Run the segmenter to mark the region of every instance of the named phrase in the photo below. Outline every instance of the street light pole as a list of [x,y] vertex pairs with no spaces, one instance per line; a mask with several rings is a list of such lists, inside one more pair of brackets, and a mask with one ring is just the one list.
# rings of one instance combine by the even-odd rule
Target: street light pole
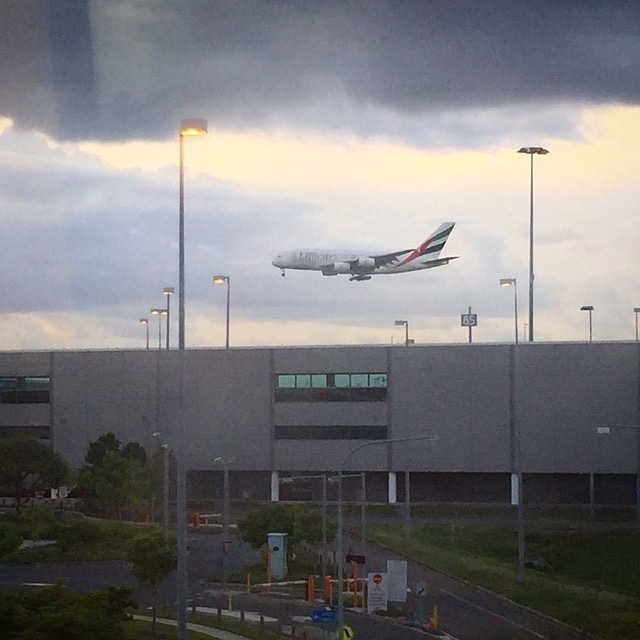
[[605,425],[596,427],[596,432],[601,435],[609,435],[612,429],[617,430],[633,430],[636,434],[636,506],[636,526],[640,529],[640,424],[636,425],[632,424],[626,425]]
[[222,462],[223,466],[223,539],[222,560],[223,588],[227,587],[228,574],[227,567],[227,547],[230,523],[230,496],[229,473],[229,462],[234,460],[234,458],[228,460],[224,457],[216,457],[213,462]]
[[[141,318],[138,323],[145,325],[146,341],[146,350],[149,350],[149,322],[148,318]],[[637,324],[637,317],[636,319],[636,326]],[[637,332],[637,326],[636,328],[636,334]]]
[[514,308],[515,330],[515,344],[519,344],[518,323],[518,313],[517,290],[517,285],[516,278],[503,278],[499,280],[500,286],[514,286]]
[[166,349],[169,350],[170,348],[170,300],[171,296],[174,292],[174,287],[165,287],[163,290],[164,295],[167,297],[166,312],[167,316],[166,337]]
[[185,220],[184,199],[184,137],[199,136],[207,134],[207,120],[197,119],[181,122],[179,133],[179,350],[185,349],[185,259],[184,224]]
[[639,340],[639,330],[638,317],[640,313],[640,307],[634,307],[635,321],[635,341],[638,342]]
[[595,308],[591,305],[585,305],[581,307],[580,308],[581,311],[587,311],[589,315],[589,343],[593,342],[592,341],[592,313],[594,309]]
[[338,494],[337,517],[337,545],[336,543],[338,596],[336,638],[343,639],[344,621],[344,602],[343,579],[344,564],[343,539],[342,481],[344,468],[348,459],[354,454],[364,448],[373,446],[386,445],[403,442],[431,440],[436,440],[438,436],[430,435],[421,436],[380,440],[365,441],[350,450],[339,463],[338,474]]
[[216,275],[213,279],[214,284],[222,284],[226,283],[226,333],[225,348],[228,349],[229,347],[230,315],[230,276],[224,275]]
[[184,227],[184,137],[203,135],[207,133],[207,120],[202,120],[182,121],[179,131],[179,347],[180,355],[179,359],[178,382],[177,435],[174,447],[176,459],[176,497],[177,539],[177,631],[178,640],[186,640],[187,636],[187,525],[185,443],[185,406],[184,399],[185,377],[185,272]]
[[534,183],[533,160],[534,155],[544,155],[550,152],[542,147],[523,147],[518,150],[518,153],[524,153],[530,155],[530,209],[529,232],[529,324],[528,328],[529,332],[529,342],[533,342],[534,338],[534,249]]
[[162,315],[167,315],[167,310],[159,308],[151,308],[151,315],[157,315],[159,324],[158,327],[158,349],[161,350],[162,332],[162,326],[161,321]]
[[395,323],[396,326],[404,326],[405,328],[405,346],[409,346],[409,325],[407,320],[396,320]]
[[[163,527],[165,538],[168,536],[169,522],[169,446],[167,442],[160,444],[163,451]],[[152,436],[160,438],[161,433],[159,432],[154,432]]]

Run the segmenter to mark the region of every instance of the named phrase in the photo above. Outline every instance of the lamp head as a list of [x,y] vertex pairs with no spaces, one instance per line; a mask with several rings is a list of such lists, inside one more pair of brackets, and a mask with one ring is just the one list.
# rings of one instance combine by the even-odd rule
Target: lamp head
[[148,324],[149,320],[146,318],[140,318],[139,323],[142,324]]
[[213,277],[213,283],[216,284],[223,284],[227,282],[229,282],[229,276],[223,275],[217,275]]
[[175,290],[174,287],[165,287],[163,290],[164,295],[170,296],[170,295],[174,294]]
[[516,279],[514,278],[501,278],[499,282],[500,286],[508,286],[515,285],[516,283]]
[[582,311],[593,311],[594,309],[595,308],[591,305],[583,305],[585,306],[581,306],[580,309]]
[[550,153],[547,149],[540,147],[523,147],[518,150],[518,153],[523,153],[531,155],[537,154],[544,155]]
[[208,124],[206,119],[190,119],[181,121],[179,130],[180,136],[194,136],[205,135],[208,131]]
[[406,320],[396,320],[395,323],[395,325],[400,326],[408,325],[408,321]]

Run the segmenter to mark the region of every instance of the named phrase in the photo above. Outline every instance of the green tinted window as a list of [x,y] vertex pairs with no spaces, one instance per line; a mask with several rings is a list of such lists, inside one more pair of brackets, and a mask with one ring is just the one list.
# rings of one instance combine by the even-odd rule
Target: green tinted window
[[335,374],[334,379],[335,387],[342,388],[349,388],[350,384],[350,374]]
[[365,388],[369,386],[369,374],[355,373],[351,375],[351,382],[350,386],[353,388]]
[[311,374],[311,386],[315,388],[327,388],[327,374]]
[[0,390],[5,389],[16,389],[18,385],[18,379],[14,377],[0,377]]
[[289,374],[280,374],[277,378],[277,384],[278,388],[295,388],[296,384],[296,376]]
[[42,376],[40,377],[25,377],[21,386],[21,388],[28,389],[33,389],[38,390],[49,389],[50,383],[50,378]]
[[311,388],[311,374],[296,374],[296,388]]
[[374,374],[369,374],[369,386],[374,387],[381,387],[386,388],[387,384],[387,374],[383,373],[378,373]]

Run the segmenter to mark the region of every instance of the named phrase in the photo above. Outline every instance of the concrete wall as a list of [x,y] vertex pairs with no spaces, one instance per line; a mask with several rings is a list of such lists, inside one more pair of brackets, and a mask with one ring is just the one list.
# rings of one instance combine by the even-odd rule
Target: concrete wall
[[[613,430],[609,436],[598,436],[594,428],[600,424],[639,424],[640,347],[639,343],[553,343],[549,344],[334,347],[168,351],[163,350],[32,353],[0,352],[0,375],[51,375],[51,405],[0,405],[0,425],[50,423],[54,448],[74,466],[81,465],[89,443],[111,430],[124,442],[139,441],[150,453],[164,441],[173,446],[180,431],[180,370],[184,358],[184,439],[188,469],[219,473],[222,464],[214,459],[224,456],[232,470],[268,480],[270,471],[307,473],[333,470],[382,472],[412,471],[412,496],[431,500],[441,496],[475,495],[474,485],[484,489],[484,496],[505,496],[520,451],[524,473],[538,479],[529,483],[529,496],[543,496],[550,487],[558,498],[581,501],[589,492],[589,473],[596,473],[595,492],[608,497],[619,476],[635,475],[637,430]],[[340,403],[275,403],[273,388],[277,373],[388,372],[387,401]],[[349,455],[360,440],[275,440],[274,425],[387,425],[389,439],[433,435],[438,440],[374,445]],[[398,497],[403,496],[399,472]]]

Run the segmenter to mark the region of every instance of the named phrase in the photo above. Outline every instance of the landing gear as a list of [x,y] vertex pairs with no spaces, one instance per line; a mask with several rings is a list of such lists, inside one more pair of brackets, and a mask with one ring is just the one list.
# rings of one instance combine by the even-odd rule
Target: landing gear
[[285,277],[286,274],[284,269],[282,269],[281,276],[284,277]]

